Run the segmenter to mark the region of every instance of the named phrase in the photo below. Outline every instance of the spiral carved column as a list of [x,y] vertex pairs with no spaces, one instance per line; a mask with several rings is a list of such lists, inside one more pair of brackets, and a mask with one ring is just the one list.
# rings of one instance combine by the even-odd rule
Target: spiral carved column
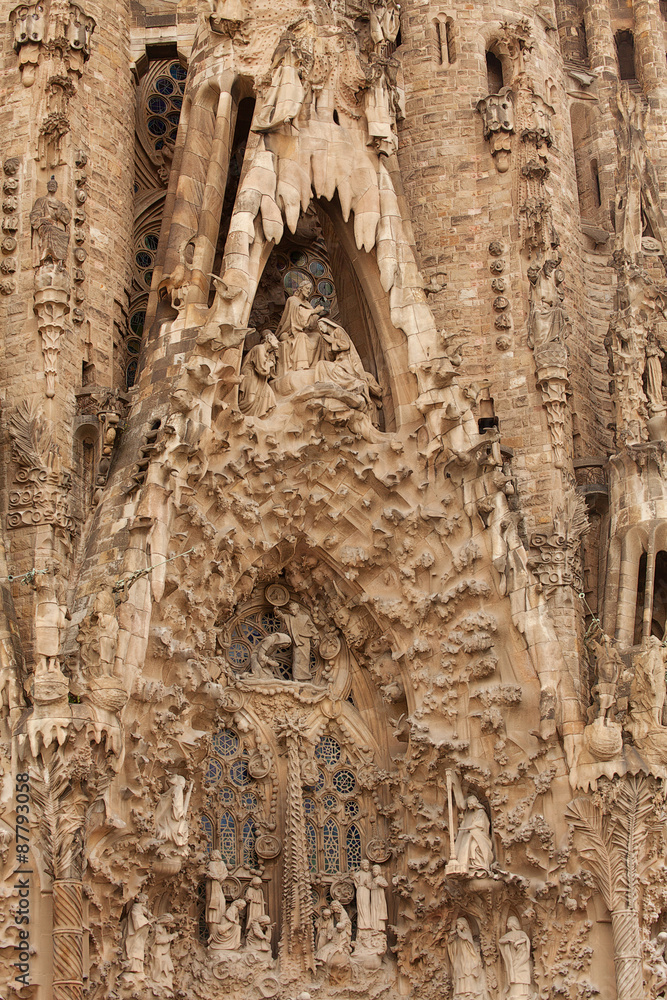
[[296,731],[286,731],[288,773],[286,815],[285,859],[283,877],[283,923],[281,939],[282,960],[293,963],[295,958],[300,957],[303,967],[315,971],[313,927],[313,912],[302,791],[298,736]]
[[617,1000],[640,1000],[644,997],[640,934],[638,915],[636,910],[612,910],[612,928],[614,947],[614,958],[617,989]]
[[81,1000],[83,987],[83,898],[81,881],[72,879],[53,881],[53,1000]]

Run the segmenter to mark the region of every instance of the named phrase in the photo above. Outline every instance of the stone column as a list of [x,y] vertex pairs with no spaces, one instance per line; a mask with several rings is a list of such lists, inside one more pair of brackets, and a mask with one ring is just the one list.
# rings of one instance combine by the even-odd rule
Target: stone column
[[618,63],[608,3],[604,0],[586,0],[584,8],[584,19],[591,70],[603,73],[606,76],[618,77]]
[[83,988],[83,898],[81,881],[76,879],[64,879],[53,881],[53,1000],[81,1000]]
[[667,83],[667,67],[663,43],[663,23],[659,7],[659,0],[633,0],[633,7],[635,22],[634,38],[635,42],[635,58],[638,74],[645,94],[649,94]]

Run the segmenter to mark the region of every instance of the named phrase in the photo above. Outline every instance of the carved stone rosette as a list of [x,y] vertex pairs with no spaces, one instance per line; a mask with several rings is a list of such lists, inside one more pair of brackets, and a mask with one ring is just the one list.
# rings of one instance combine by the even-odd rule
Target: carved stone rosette
[[557,468],[563,468],[567,462],[567,443],[565,427],[568,404],[569,380],[567,350],[564,344],[554,342],[535,350],[536,377],[538,386],[542,393],[542,398],[545,406],[554,455],[554,463]]
[[65,318],[70,310],[69,302],[70,280],[67,272],[54,263],[48,262],[41,265],[35,273],[35,285],[34,310],[38,319],[38,327],[41,339],[46,381],[46,397],[54,398],[61,338],[65,331]]

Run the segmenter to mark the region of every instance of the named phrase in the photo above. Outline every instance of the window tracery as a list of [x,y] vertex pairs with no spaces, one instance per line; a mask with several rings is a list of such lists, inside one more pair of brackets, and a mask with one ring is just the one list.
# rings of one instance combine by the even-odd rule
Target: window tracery
[[355,771],[355,764],[339,742],[333,736],[326,734],[320,738],[313,754],[317,765],[317,779],[314,785],[304,786],[304,808],[310,872],[331,876],[354,871],[360,868],[365,840],[362,834],[362,823],[366,813],[360,804],[361,790]]
[[265,825],[266,792],[263,781],[255,779],[250,772],[249,765],[252,751],[236,731],[229,728],[223,728],[212,736],[210,753],[205,765],[205,782],[206,798],[200,824],[210,850],[219,850],[230,871],[239,867],[254,868],[258,867],[258,859],[255,849],[259,828]]
[[[231,623],[227,651],[227,659],[235,673],[242,675],[250,671],[252,651],[267,637],[285,631],[285,625],[272,605],[256,603],[244,610],[242,614]],[[293,677],[293,652],[291,646],[278,647],[271,650],[271,658],[278,665],[270,668],[277,679],[291,681]],[[317,651],[317,642],[311,643],[309,662],[311,676],[314,683],[319,683],[328,676],[328,667]]]

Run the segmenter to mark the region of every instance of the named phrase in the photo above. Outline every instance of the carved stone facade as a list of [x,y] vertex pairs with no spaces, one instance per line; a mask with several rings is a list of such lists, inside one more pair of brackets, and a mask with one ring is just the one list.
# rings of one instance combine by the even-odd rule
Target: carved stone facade
[[44,0],[3,7],[0,435],[5,457],[0,487],[0,990],[3,1000],[307,999],[434,1000],[658,1000],[667,996],[667,695],[667,309],[664,147],[667,136],[667,8],[656,0],[418,4],[413,0],[141,0]]

